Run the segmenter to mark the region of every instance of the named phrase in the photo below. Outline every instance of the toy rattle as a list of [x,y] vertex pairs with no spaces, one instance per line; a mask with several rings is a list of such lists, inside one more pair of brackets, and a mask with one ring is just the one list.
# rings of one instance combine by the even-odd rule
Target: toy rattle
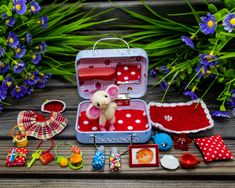
[[[77,170],[83,167],[83,158],[82,153],[78,147],[76,146],[75,146],[69,142],[61,142],[57,144],[55,148],[56,162],[58,164],[63,168],[68,166],[73,170]],[[71,149],[72,154],[70,155],[65,156],[61,155],[58,155],[58,147],[62,145],[67,145],[71,146],[72,150]]]
[[[28,142],[26,131],[25,127],[22,126],[20,127],[17,125],[13,127],[12,128],[9,133],[9,135],[13,138],[12,140],[15,145],[15,146],[19,147],[23,147],[27,146]],[[16,132],[15,136],[14,134],[14,130],[17,128],[21,131]]]
[[89,119],[98,119],[99,117],[99,126],[101,131],[106,131],[105,127],[107,120],[110,124],[109,131],[113,131],[115,129],[114,125],[115,121],[115,113],[117,105],[113,100],[119,95],[119,90],[118,86],[114,85],[109,85],[106,90],[100,90],[96,91],[93,95],[90,95],[90,99],[91,103],[86,111],[86,114]]

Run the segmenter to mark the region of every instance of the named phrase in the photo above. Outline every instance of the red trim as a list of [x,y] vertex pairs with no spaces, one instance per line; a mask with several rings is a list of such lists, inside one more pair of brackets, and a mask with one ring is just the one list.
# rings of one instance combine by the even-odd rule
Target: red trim
[[[158,167],[159,165],[159,154],[158,145],[156,144],[145,144],[141,145],[130,145],[129,148],[129,166],[132,167]],[[156,156],[156,163],[152,164],[133,164],[132,161],[132,149],[134,149],[135,148],[155,148],[156,154],[155,152]]]

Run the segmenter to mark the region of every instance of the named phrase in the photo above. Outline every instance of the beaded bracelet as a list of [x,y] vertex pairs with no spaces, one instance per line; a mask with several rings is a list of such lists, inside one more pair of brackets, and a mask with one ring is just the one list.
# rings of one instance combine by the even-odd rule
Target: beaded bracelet
[[[56,162],[58,164],[63,168],[68,166],[73,170],[77,170],[83,167],[83,165],[84,165],[82,152],[80,150],[77,146],[75,146],[69,142],[61,142],[57,144],[55,148]],[[67,145],[71,146],[72,149],[71,150],[72,154],[70,155],[64,156],[66,155],[58,155],[58,147],[62,145]]]

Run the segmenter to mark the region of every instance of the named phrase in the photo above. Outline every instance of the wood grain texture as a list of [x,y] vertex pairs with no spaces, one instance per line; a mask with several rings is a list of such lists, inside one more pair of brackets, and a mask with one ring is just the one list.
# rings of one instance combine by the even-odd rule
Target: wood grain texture
[[[9,149],[12,145],[11,141],[1,141],[0,150],[0,177],[6,177],[10,176],[25,177],[27,174],[27,177],[45,177],[64,178],[68,177],[87,178],[102,178],[102,177],[118,179],[121,178],[141,178],[139,179],[148,178],[153,178],[157,180],[166,179],[183,179],[187,177],[191,179],[204,178],[231,179],[235,177],[235,162],[234,160],[205,163],[202,159],[202,155],[194,144],[189,145],[189,151],[197,156],[202,162],[194,169],[187,170],[180,168],[174,171],[170,171],[166,170],[160,166],[159,167],[131,168],[129,166],[129,159],[128,155],[123,155],[121,159],[121,171],[117,173],[110,173],[108,169],[108,157],[106,157],[106,163],[105,168],[103,172],[97,172],[93,171],[91,166],[93,155],[96,149],[92,146],[83,145],[79,144],[74,140],[65,140],[74,144],[78,144],[80,148],[83,153],[84,159],[84,167],[78,171],[74,171],[69,168],[62,168],[54,161],[47,165],[48,166],[43,166],[40,161],[36,161],[33,166],[29,169],[25,167],[6,167],[4,163]],[[27,148],[29,149],[28,157],[28,161],[31,160],[31,155],[35,149],[35,146],[41,141],[35,140],[31,140]],[[182,153],[186,153],[181,150],[175,150],[173,147],[170,151],[166,152],[160,152],[160,156],[167,154],[171,154],[178,158],[179,158]],[[69,155],[71,147],[65,146],[59,148],[58,153],[60,155]],[[235,140],[225,140],[225,143],[233,154],[235,151]],[[121,153],[127,149],[128,145],[116,145]],[[113,146],[108,145],[104,147],[107,154]],[[45,143],[42,148],[42,150],[46,150],[49,146]],[[54,150],[50,152],[54,154]],[[58,140],[55,141],[58,143]]]
[[15,187],[19,188],[42,187],[54,188],[58,188],[67,187],[73,188],[77,187],[86,188],[94,187],[99,188],[118,188],[122,187],[129,188],[167,188],[171,187],[178,188],[189,188],[193,187],[198,188],[221,188],[219,187],[234,188],[235,186],[235,181],[229,180],[224,180],[220,181],[214,180],[169,180],[139,180],[138,183],[134,180],[130,179],[126,180],[126,179],[122,180],[112,179],[72,179],[74,180],[68,179],[15,179],[11,181],[8,179],[0,179],[0,187],[7,188],[15,188]]

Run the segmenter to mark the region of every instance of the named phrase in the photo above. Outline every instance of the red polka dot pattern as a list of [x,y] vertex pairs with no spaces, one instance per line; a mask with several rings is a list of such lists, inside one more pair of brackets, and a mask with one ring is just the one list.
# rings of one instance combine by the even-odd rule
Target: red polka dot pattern
[[[148,120],[145,112],[141,110],[116,110],[116,112],[115,117],[116,115],[115,130],[113,131],[141,131],[149,129]],[[88,118],[85,111],[84,111],[80,113],[80,115],[78,123],[78,129],[83,132],[96,131],[100,131],[98,121],[98,119],[94,120],[92,120],[88,119]],[[108,130],[110,125],[109,122],[107,122],[105,128],[106,126],[106,130]]]
[[[9,148],[11,149],[9,150],[7,158],[5,163],[6,163],[7,166],[23,166],[25,164],[27,152],[28,152],[26,148],[19,148],[11,147],[13,148]],[[13,149],[14,149],[17,156],[16,157],[14,161],[12,162],[10,162],[10,154],[12,153]]]
[[233,155],[228,149],[224,143],[222,138],[218,133],[218,135],[202,138],[193,139],[198,146],[203,154],[205,162],[209,162],[217,160],[224,160],[233,159],[234,157]]
[[118,84],[127,82],[130,83],[128,82],[135,83],[139,83],[140,81],[141,72],[140,65],[118,65],[117,68],[117,82]]

